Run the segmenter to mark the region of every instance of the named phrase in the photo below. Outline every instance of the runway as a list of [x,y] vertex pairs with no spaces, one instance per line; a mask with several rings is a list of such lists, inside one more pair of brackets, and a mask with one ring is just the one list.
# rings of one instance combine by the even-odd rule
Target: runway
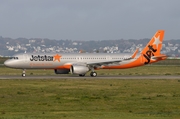
[[24,77],[16,75],[17,76],[10,75],[12,76],[7,75],[9,76],[0,76],[0,79],[61,79],[59,80],[64,79],[180,79],[180,76],[178,75],[160,75],[162,76],[157,75],[153,75],[139,76],[132,76],[134,75],[128,76],[104,76],[91,77],[89,76],[81,77],[74,75],[76,76],[72,75],[72,76],[67,75],[69,76],[55,75],[51,76],[41,75],[43,76],[36,75],[38,76],[33,75],[33,76],[31,75]]

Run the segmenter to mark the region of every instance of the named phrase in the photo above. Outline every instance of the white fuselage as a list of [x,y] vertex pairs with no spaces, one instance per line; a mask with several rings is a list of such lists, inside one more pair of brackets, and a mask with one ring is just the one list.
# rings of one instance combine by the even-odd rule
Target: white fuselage
[[[123,54],[118,54],[100,53],[81,53],[73,54],[69,53],[65,54],[61,53],[32,53],[34,54],[29,53],[25,53],[23,54],[18,54],[13,56],[12,59],[7,60],[5,63],[5,65],[13,68],[26,69],[58,69],[58,67],[66,65],[77,64],[83,64],[99,62],[114,61],[119,61],[127,59],[128,58],[132,55],[131,54],[121,53]],[[110,64],[108,64],[108,66],[112,66],[120,64],[126,64],[138,58],[139,55],[137,55],[134,59],[128,60],[125,63],[124,61],[121,63],[120,61],[118,64],[118,62]],[[59,61],[58,60],[55,60],[54,56],[58,54],[60,56]]]

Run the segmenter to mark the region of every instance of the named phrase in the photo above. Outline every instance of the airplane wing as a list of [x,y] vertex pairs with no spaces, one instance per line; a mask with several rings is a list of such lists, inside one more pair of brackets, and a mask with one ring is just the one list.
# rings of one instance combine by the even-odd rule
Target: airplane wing
[[112,64],[116,64],[116,65],[123,61],[131,60],[131,59],[135,58],[135,57],[139,50],[139,48],[137,48],[135,52],[128,58],[126,58],[119,60],[114,60],[99,62],[95,62],[87,63],[87,65],[94,66],[99,66]]
[[113,60],[111,61],[107,61],[99,62],[95,62],[87,63],[87,65],[91,65],[98,66],[111,64],[114,64],[112,63],[117,64],[123,61],[124,60]]

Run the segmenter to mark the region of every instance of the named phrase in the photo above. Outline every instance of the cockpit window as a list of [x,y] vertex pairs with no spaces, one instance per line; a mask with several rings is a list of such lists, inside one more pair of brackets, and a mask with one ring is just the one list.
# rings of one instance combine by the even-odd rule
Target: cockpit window
[[18,57],[10,57],[10,59],[14,59],[18,60]]

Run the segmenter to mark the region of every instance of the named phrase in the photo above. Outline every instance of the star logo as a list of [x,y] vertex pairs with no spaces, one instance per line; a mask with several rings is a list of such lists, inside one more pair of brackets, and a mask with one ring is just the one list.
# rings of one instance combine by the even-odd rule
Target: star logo
[[53,55],[54,61],[55,63],[56,59],[59,63],[60,61],[61,56],[57,54],[54,56]]
[[158,49],[158,45],[161,43],[162,43],[159,39],[160,36],[157,37],[157,39],[154,35],[154,41],[153,45],[156,45],[157,50]]

